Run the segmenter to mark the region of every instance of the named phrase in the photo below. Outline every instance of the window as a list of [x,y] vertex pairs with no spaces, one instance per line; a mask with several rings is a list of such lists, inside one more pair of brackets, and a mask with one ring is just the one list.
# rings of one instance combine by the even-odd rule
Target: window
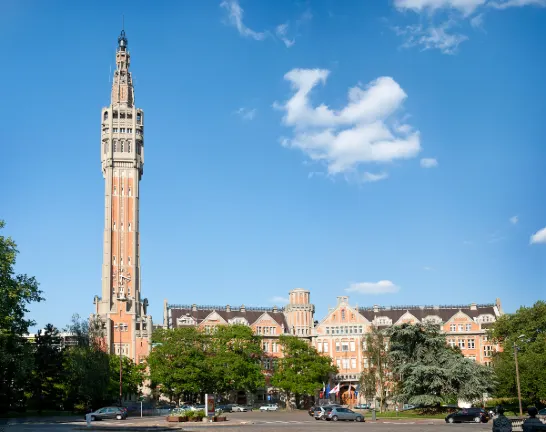
[[320,340],[317,344],[317,352],[321,353],[322,351],[322,349],[323,345],[321,341]]
[[364,368],[368,368],[369,366],[369,362],[368,358],[364,358]]
[[349,350],[349,343],[347,342],[342,342],[342,351],[344,352],[348,352]]
[[345,311],[343,308],[341,311],[341,320],[344,321],[345,319]]
[[355,352],[355,341],[350,341],[350,348],[351,352]]
[[116,152],[117,150],[117,143],[115,140],[113,143],[113,151]]
[[458,345],[460,349],[464,349],[465,347],[465,340],[463,339],[459,339],[458,341]]
[[461,332],[463,331],[463,324],[459,324],[458,327],[458,331]]
[[120,128],[120,132],[123,133],[125,133],[126,129],[124,128]]
[[359,329],[359,333],[362,333],[362,328],[360,325]]
[[453,348],[455,347],[455,340],[453,339],[450,339],[449,338],[448,343],[452,349]]
[[349,359],[342,359],[343,370],[344,369],[348,369],[349,367]]
[[466,331],[469,332],[472,330],[472,325],[470,324],[466,324]]
[[456,330],[456,324],[450,324],[450,330],[451,332],[455,332]]
[[113,264],[117,263],[116,262],[116,256],[113,256]]
[[113,229],[115,232],[116,228],[116,223],[114,220],[113,225]]
[[113,118],[118,118],[118,112],[117,111],[113,111]]
[[129,255],[128,260],[128,265],[131,265],[131,258]]
[[124,143],[123,141],[121,142],[120,151],[123,152],[124,152]]
[[116,133],[118,132],[118,128],[112,128],[112,130],[115,134]]
[[324,352],[328,353],[329,351],[329,346],[328,342],[324,342]]
[[351,361],[351,367],[352,369],[356,369],[356,358],[352,358]]
[[492,353],[492,346],[488,345],[487,345],[483,347],[484,355],[486,357],[491,357]]
[[261,326],[258,326],[256,329],[256,333],[259,334],[263,333],[262,332],[262,330]]
[[339,341],[336,341],[335,344],[335,348],[336,352],[339,352],[340,350],[340,345]]
[[120,225],[120,230],[123,231],[124,230],[124,226],[123,221]]
[[141,113],[139,112],[137,112],[137,122],[138,122],[140,123],[142,118],[141,115]]
[[264,333],[265,335],[269,335],[269,332],[270,328],[268,327],[264,327]]
[[341,360],[339,359],[336,360],[336,365],[339,370],[341,367]]
[[127,151],[130,152],[131,152],[131,143],[132,142],[128,141],[127,146],[128,147]]
[[326,334],[330,334],[330,327],[326,327]]
[[131,231],[131,222],[129,222],[128,225],[128,231]]
[[269,350],[269,343],[267,342],[263,342],[263,350],[266,352],[270,351]]
[[475,347],[475,340],[473,339],[469,339],[468,342],[468,348],[470,349],[474,349]]
[[488,336],[486,335],[484,335],[482,339],[485,343],[486,342],[488,341]]
[[106,120],[108,119],[108,111],[105,111],[104,114],[103,119]]

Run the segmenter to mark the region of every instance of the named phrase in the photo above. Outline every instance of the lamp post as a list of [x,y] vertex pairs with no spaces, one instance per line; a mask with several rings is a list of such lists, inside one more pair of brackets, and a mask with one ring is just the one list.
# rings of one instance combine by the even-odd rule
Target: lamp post
[[[518,396],[519,408],[519,412],[521,418],[523,415],[522,403],[521,392],[520,381],[519,372],[518,359],[517,352],[519,348],[516,343],[516,341],[515,340],[513,344],[514,350],[515,368],[516,370],[516,379]],[[517,338],[520,340],[525,337],[525,335],[521,335]]]
[[[120,321],[119,326],[119,344],[120,344],[119,348],[120,352],[119,353],[120,357],[119,368],[119,405],[121,408],[122,404],[122,349],[122,324]],[[120,317],[121,317],[121,304],[125,303],[128,300],[126,296],[120,294],[118,297]]]

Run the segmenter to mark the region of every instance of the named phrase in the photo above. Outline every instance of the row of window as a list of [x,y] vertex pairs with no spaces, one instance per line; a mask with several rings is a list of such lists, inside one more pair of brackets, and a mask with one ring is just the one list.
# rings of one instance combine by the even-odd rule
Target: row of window
[[[132,112],[128,111],[130,112],[119,112],[119,118],[123,119],[125,119],[123,118],[132,119]],[[141,112],[137,112],[137,122],[141,123],[142,117]],[[105,111],[103,116],[103,120],[108,120],[108,111]],[[113,111],[113,118],[116,119],[118,118],[118,111]]]
[[119,323],[119,326],[118,323],[115,323],[114,326],[114,331],[120,331],[127,332],[128,330],[128,324],[126,323]]
[[356,369],[357,365],[357,363],[356,358],[352,358],[350,359],[336,359],[336,365],[339,370],[344,369],[350,369],[348,368]]
[[[277,342],[272,342],[270,343],[266,341],[265,340],[262,344],[262,348],[264,352],[270,352],[275,353],[279,352],[279,346]],[[271,346],[271,352],[270,349],[269,349]]]
[[113,127],[112,129],[113,133],[132,133],[133,131],[133,129],[131,128],[117,128]]
[[[131,265],[131,258],[129,255],[127,258],[127,265]],[[119,265],[122,266],[124,265],[124,261],[122,256],[120,259]],[[112,258],[112,261],[115,266],[116,264],[116,258],[115,254]]]
[[[129,153],[133,150],[132,144],[130,140],[126,141],[120,141],[114,140],[113,143],[113,151],[116,152],[125,152]],[[109,149],[109,145],[108,141],[105,141],[103,145],[103,150],[105,154],[108,153]],[[137,144],[137,153],[140,155],[142,151],[142,145],[138,143]]]
[[326,327],[326,334],[362,334],[363,332],[363,327],[361,326],[335,326],[333,327]]
[[[123,297],[125,294],[125,290],[123,286],[119,286],[119,291],[118,293],[120,297]],[[130,296],[131,294],[131,289],[128,285],[127,290],[127,296]],[[116,294],[115,289],[114,287],[113,289],[113,295],[115,295]]]
[[256,334],[262,335],[276,335],[277,333],[277,328],[272,326],[270,327],[263,327],[260,326],[256,327]]
[[[112,227],[113,231],[117,231],[117,226],[115,221],[114,220]],[[132,226],[130,221],[128,224],[127,230],[130,232],[132,231]],[[119,227],[120,231],[124,231],[124,226],[123,222],[122,222]]]
[[[113,188],[113,195],[116,196],[118,195],[118,190],[116,185],[114,185]],[[121,194],[119,195],[124,196],[125,194],[125,190],[124,186],[121,186]],[[132,191],[131,187],[128,187],[127,195],[130,196],[132,196]]]
[[120,355],[120,347],[121,349],[121,354],[125,356],[129,356],[129,344],[122,344],[116,343],[114,344],[115,348],[115,353],[118,355]]
[[453,332],[457,331],[461,332],[465,331],[467,332],[472,331],[472,325],[469,323],[465,324],[450,324],[450,331]]
[[456,339],[458,340],[452,339],[448,339],[448,343],[452,348],[458,345],[460,349],[474,349],[475,347],[475,339]]
[[277,363],[277,359],[265,358],[263,359],[262,360],[262,365],[265,370],[272,370],[276,369]]

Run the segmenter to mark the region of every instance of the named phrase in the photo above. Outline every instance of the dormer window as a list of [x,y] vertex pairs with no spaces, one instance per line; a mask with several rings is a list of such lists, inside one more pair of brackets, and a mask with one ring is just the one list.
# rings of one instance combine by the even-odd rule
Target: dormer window
[[177,325],[181,326],[186,325],[196,325],[196,322],[193,317],[187,315],[185,316],[179,317],[177,320]]

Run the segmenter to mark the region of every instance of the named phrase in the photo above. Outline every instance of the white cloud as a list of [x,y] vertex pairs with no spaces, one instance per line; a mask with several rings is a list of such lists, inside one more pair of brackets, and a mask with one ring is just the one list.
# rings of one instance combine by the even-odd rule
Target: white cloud
[[498,1],[492,1],[487,4],[493,8],[500,9],[505,9],[513,7],[533,6],[542,7],[546,7],[546,0],[502,0]]
[[227,11],[229,21],[232,26],[236,27],[240,35],[245,37],[249,37],[256,40],[263,40],[266,36],[266,32],[257,32],[245,26],[243,22],[243,17],[244,11],[239,4],[238,0],[225,0],[219,5]]
[[433,268],[429,266],[426,266],[422,268],[426,271],[432,271],[433,269]]
[[379,77],[363,88],[359,85],[348,89],[348,103],[337,111],[324,104],[312,106],[309,99],[310,92],[318,85],[325,83],[331,71],[323,69],[293,69],[283,76],[291,85],[294,95],[284,103],[274,103],[273,107],[284,112],[283,123],[293,128],[293,137],[280,139],[283,146],[301,150],[313,161],[326,164],[329,175],[353,173],[358,172],[361,165],[369,163],[381,164],[417,156],[421,150],[419,132],[407,125],[401,130],[397,125],[395,113],[400,110],[407,95],[396,81],[390,77]]
[[530,239],[530,244],[537,244],[541,243],[546,244],[546,227],[544,227],[532,235]]
[[388,280],[382,280],[377,282],[368,282],[352,283],[349,287],[344,290],[347,292],[354,292],[364,294],[380,294],[397,293],[401,288],[392,282]]
[[508,220],[514,225],[516,225],[519,221],[519,219],[517,215],[512,217]]
[[[546,7],[546,0],[394,0],[395,7],[399,12],[411,11],[425,16],[425,20],[420,19],[418,24],[402,26],[394,26],[393,29],[399,36],[403,36],[406,40],[402,47],[421,47],[425,50],[432,49],[438,49],[445,54],[456,54],[459,44],[468,39],[466,35],[449,31],[454,25],[468,20],[471,27],[483,30],[484,15],[487,10],[529,6]],[[448,16],[448,21],[439,25],[434,23],[434,18],[439,16],[445,20]]]
[[375,182],[383,180],[388,178],[388,174],[384,172],[376,174],[368,172],[364,172],[362,178],[363,182]]
[[478,7],[486,3],[486,0],[395,0],[395,7],[401,10],[407,9],[419,12],[425,10],[434,11],[438,9],[456,9],[466,14],[473,12]]
[[236,115],[237,114],[244,120],[253,120],[255,117],[257,109],[251,109],[242,107],[235,111]]
[[281,296],[275,296],[271,298],[270,297],[269,301],[274,304],[285,304],[289,303],[289,299]]
[[289,25],[288,23],[284,23],[277,26],[275,32],[277,36],[285,44],[287,48],[289,48],[295,44],[295,39],[293,38],[291,39],[287,37],[288,29]]
[[434,49],[438,49],[445,54],[455,54],[458,50],[459,45],[469,38],[462,34],[450,33],[449,30],[455,23],[451,20],[437,26],[425,26],[421,24],[415,25],[409,25],[403,28],[399,27],[394,28],[397,35],[405,37],[404,48],[421,47],[422,51]]
[[426,168],[430,168],[437,167],[438,165],[438,163],[436,159],[434,158],[422,158],[420,161],[420,163],[421,167]]

